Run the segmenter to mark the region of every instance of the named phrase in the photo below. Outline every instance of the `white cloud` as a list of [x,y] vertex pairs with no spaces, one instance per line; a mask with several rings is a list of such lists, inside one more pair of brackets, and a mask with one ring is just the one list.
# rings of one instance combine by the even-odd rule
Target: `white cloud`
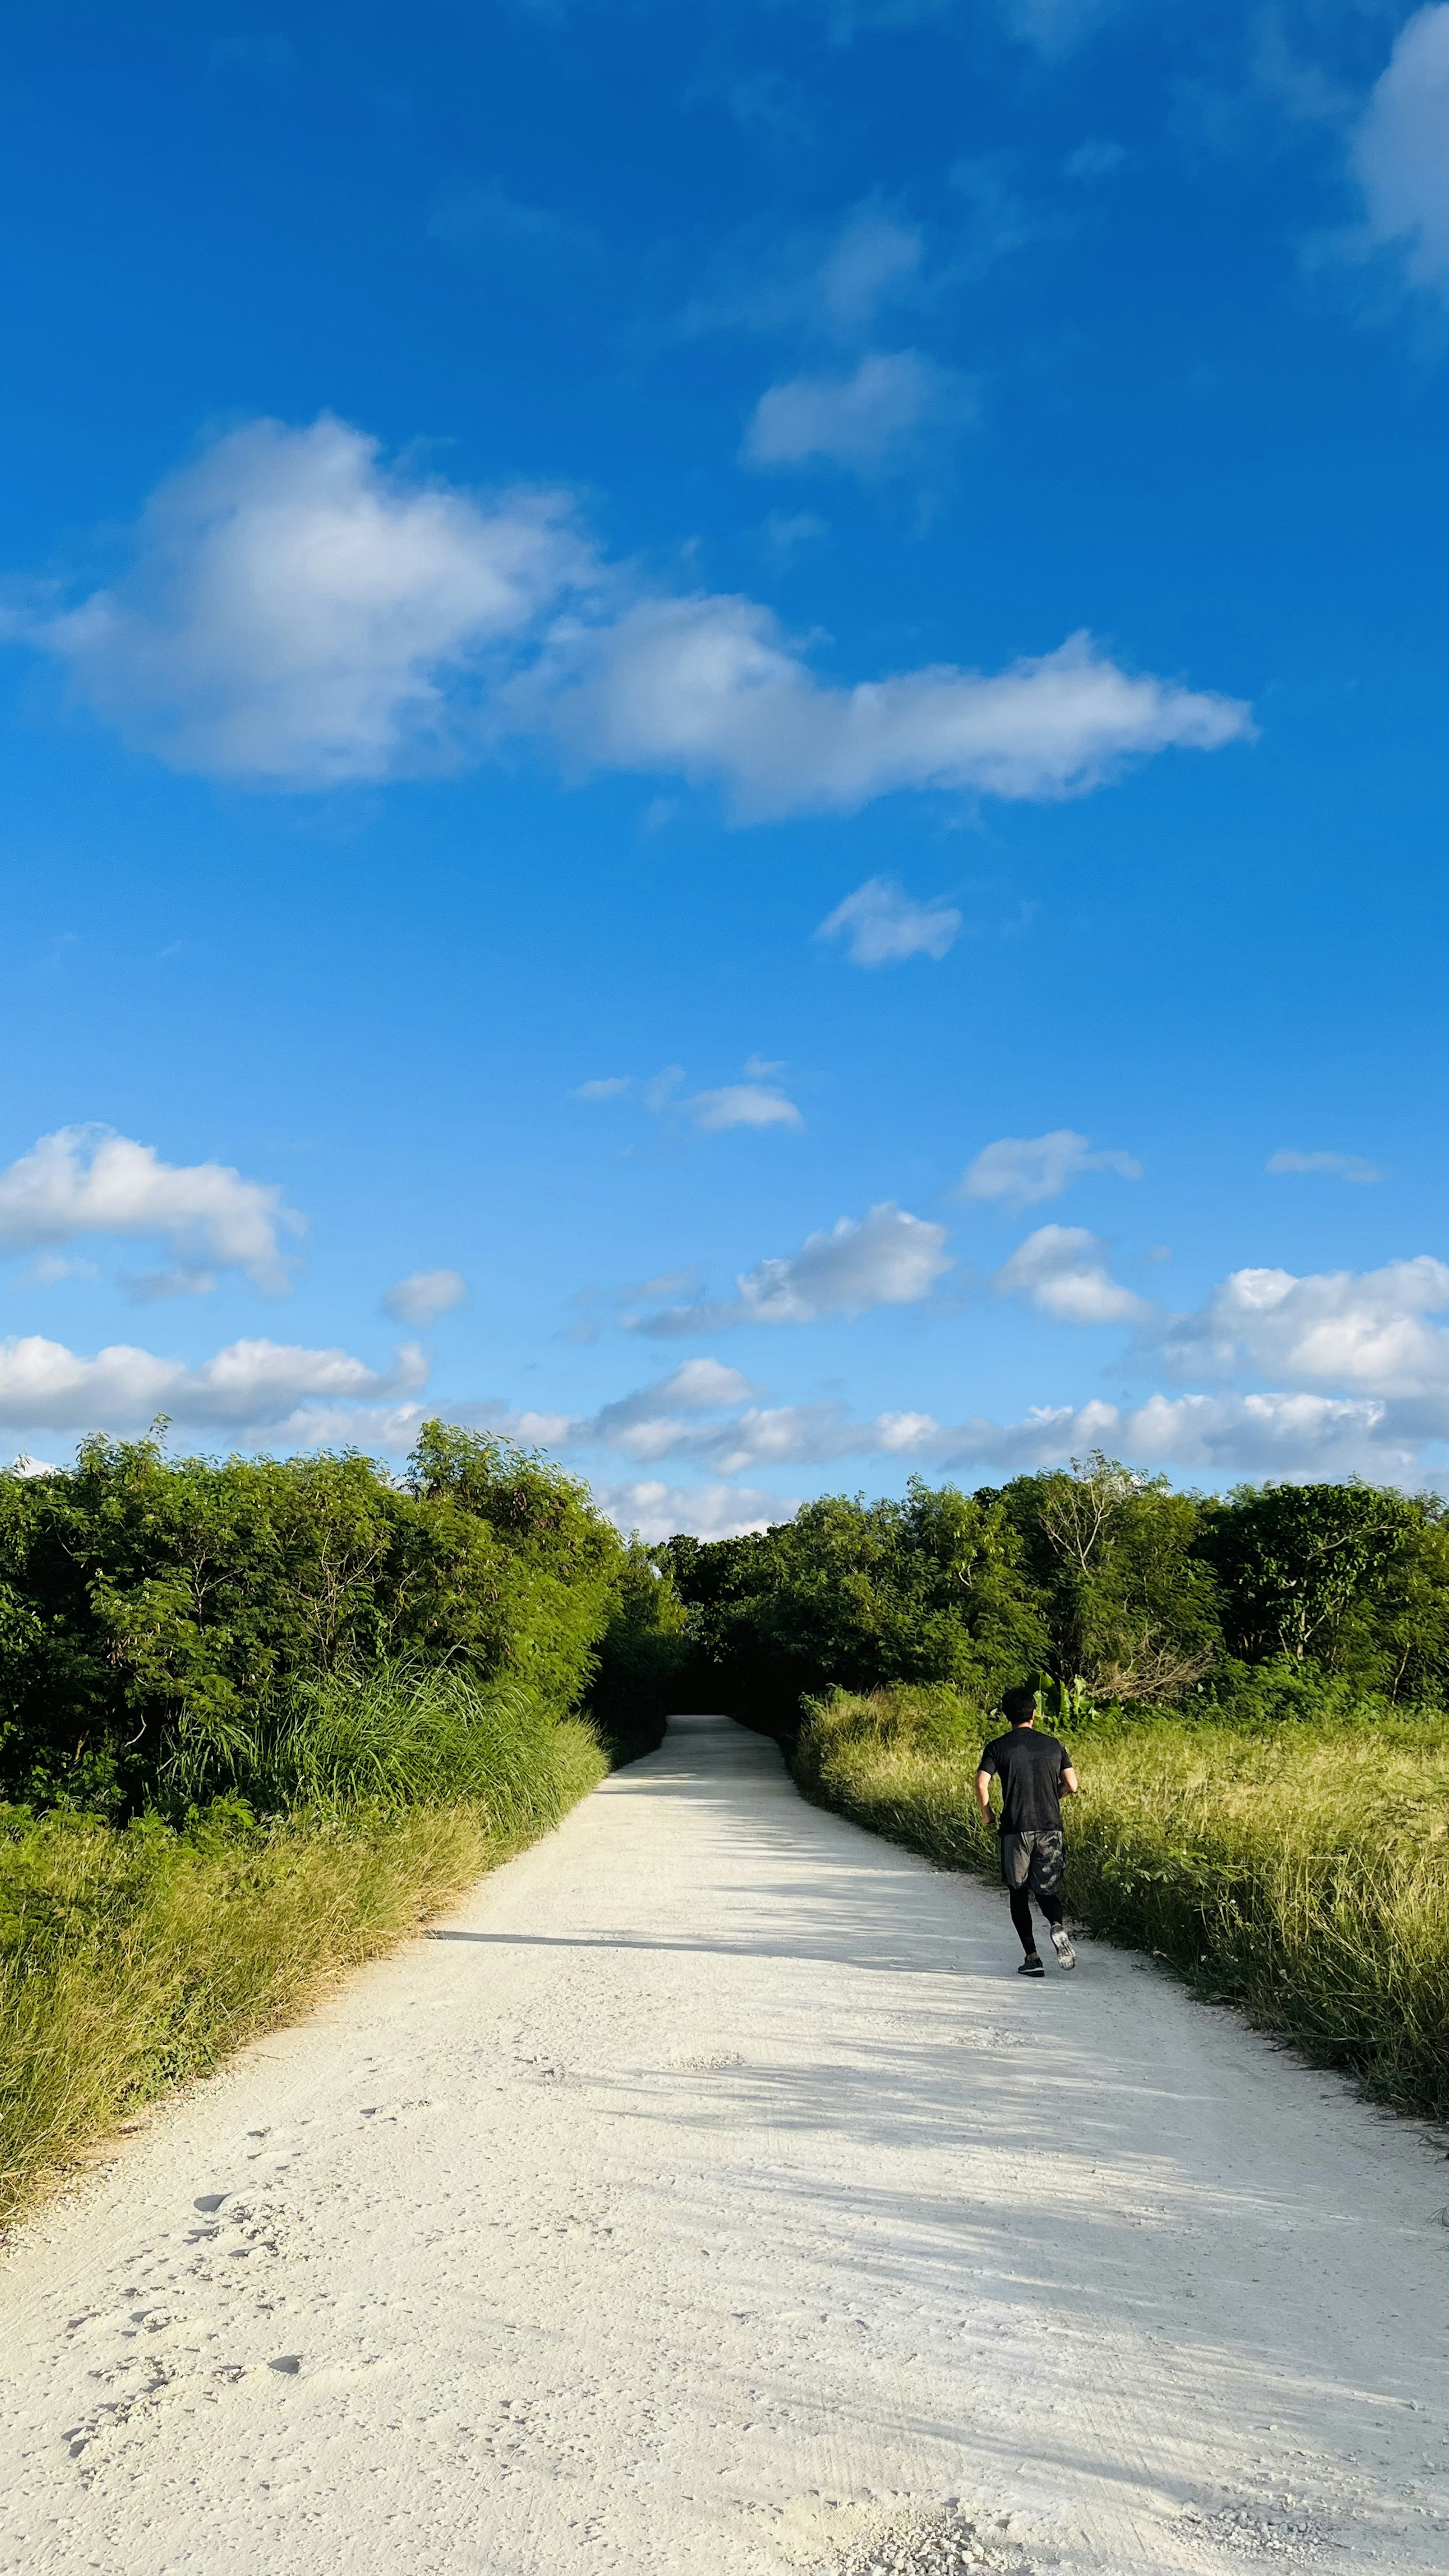
[[1352,165],[1365,197],[1368,233],[1372,243],[1400,245],[1411,280],[1449,299],[1449,5],[1422,7],[1399,32],[1390,61],[1375,86],[1352,144]]
[[419,1386],[426,1378],[426,1364],[414,1346],[404,1346],[390,1371],[375,1371],[340,1348],[316,1350],[252,1339],[237,1341],[197,1367],[129,1345],[111,1345],[89,1360],[41,1336],[12,1336],[0,1341],[0,1421],[10,1427],[120,1431],[143,1425],[160,1412],[187,1423],[254,1432],[275,1426],[285,1432],[288,1416],[307,1399],[347,1404]]
[[1271,1154],[1264,1169],[1271,1175],[1314,1174],[1336,1177],[1350,1183],[1365,1185],[1381,1182],[1384,1176],[1379,1167],[1362,1158],[1331,1151],[1304,1152],[1283,1147]]
[[969,1164],[956,1191],[962,1199],[999,1202],[1011,1209],[1018,1209],[1061,1194],[1081,1173],[1109,1170],[1126,1179],[1140,1179],[1143,1167],[1132,1155],[1118,1149],[1093,1150],[1089,1137],[1070,1130],[1057,1130],[1032,1139],[1004,1138],[987,1145]]
[[673,1065],[644,1081],[631,1077],[608,1077],[579,1085],[574,1096],[589,1103],[635,1097],[653,1114],[677,1113],[687,1116],[701,1133],[718,1133],[738,1128],[763,1129],[780,1126],[799,1129],[804,1123],[798,1107],[774,1083],[758,1078],[783,1070],[778,1063],[765,1064],[752,1056],[744,1067],[749,1080],[681,1096],[684,1069]]
[[763,1128],[779,1125],[798,1128],[804,1124],[798,1107],[777,1089],[757,1082],[733,1085],[699,1093],[681,1104],[692,1116],[697,1127],[708,1134],[738,1127]]
[[1426,1254],[1362,1274],[1344,1272],[1298,1276],[1282,1269],[1248,1268],[1231,1274],[1215,1291],[1200,1314],[1176,1321],[1163,1340],[1180,1373],[1251,1374],[1340,1386],[1382,1398],[1449,1398],[1449,1330],[1424,1319],[1449,1307],[1449,1266]]
[[938,960],[945,956],[963,924],[960,912],[939,902],[919,903],[892,880],[878,877],[868,880],[842,902],[819,927],[815,936],[822,940],[846,937],[851,962],[869,969],[923,954]]
[[[245,1179],[233,1168],[213,1163],[177,1167],[161,1162],[156,1150],[99,1126],[73,1126],[45,1136],[0,1174],[0,1243],[21,1247],[63,1244],[86,1232],[159,1239],[168,1245],[182,1266],[171,1286],[195,1290],[214,1284],[186,1257],[199,1254],[220,1266],[238,1268],[264,1289],[280,1290],[289,1284],[279,1233],[301,1234],[305,1220],[283,1207],[281,1187]],[[165,1293],[167,1282],[152,1282],[151,1291]]]
[[729,1484],[712,1484],[680,1489],[655,1480],[622,1484],[592,1483],[595,1501],[625,1534],[636,1532],[646,1544],[656,1543],[683,1532],[708,1541],[748,1534],[790,1519],[799,1507],[798,1499],[782,1500],[760,1490]]
[[812,811],[850,811],[883,794],[909,789],[973,790],[1008,799],[1053,799],[1088,792],[1133,760],[1170,747],[1212,749],[1252,734],[1249,712],[1241,703],[1121,671],[1080,634],[1056,650],[989,676],[944,665],[844,687],[822,683],[786,641],[772,613],[746,598],[703,596],[638,603],[607,628],[563,623],[538,669],[512,691],[511,706],[520,724],[549,728],[586,764],[605,768],[677,772],[697,784],[720,782],[740,820]]
[[999,1294],[1019,1294],[1040,1311],[1060,1321],[1083,1324],[1144,1321],[1153,1311],[1149,1303],[1112,1279],[1102,1257],[1104,1248],[1099,1239],[1086,1229],[1049,1224],[1035,1230],[997,1272],[994,1283]]
[[375,440],[327,417],[301,431],[264,421],[236,431],[158,488],[139,524],[131,570],[69,614],[12,611],[9,629],[68,664],[79,694],[127,737],[178,767],[292,790],[391,777],[486,753],[511,733],[550,738],[576,765],[668,774],[722,787],[741,818],[855,808],[886,792],[933,788],[1026,799],[1086,793],[1131,761],[1170,747],[1215,748],[1253,732],[1242,703],[1117,668],[1084,635],[992,676],[944,665],[842,687],[820,681],[765,606],[738,596],[640,597],[638,582],[603,572],[557,493],[519,491],[494,501],[385,470]]
[[929,433],[948,433],[974,416],[975,402],[968,380],[913,349],[864,355],[850,374],[804,374],[768,388],[760,398],[747,430],[742,453],[744,463],[764,471],[821,459],[866,477],[899,469],[915,462]]
[[868,338],[886,309],[919,298],[925,243],[920,227],[873,197],[852,208],[837,224],[798,232],[782,240],[756,232],[728,246],[712,285],[691,304],[682,325],[691,334],[724,329],[745,329],[770,335],[805,336],[848,345]]
[[[764,1469],[834,1465],[847,1458],[873,1458],[963,1477],[1020,1472],[1067,1461],[1100,1445],[1138,1468],[1225,1477],[1247,1474],[1335,1477],[1358,1473],[1393,1481],[1415,1481],[1423,1443],[1449,1437],[1449,1406],[1297,1392],[1154,1395],[1127,1407],[1096,1398],[1077,1405],[1035,1406],[1013,1422],[978,1416],[943,1424],[927,1413],[895,1411],[860,1420],[840,1400],[793,1406],[742,1405],[726,1420],[703,1419],[699,1408],[670,1407],[668,1381],[571,1428],[573,1446],[619,1449],[650,1461],[700,1466],[711,1476],[730,1478]],[[653,1534],[666,1535],[665,1515],[678,1511],[675,1527],[690,1527],[686,1487],[661,1490]],[[727,1520],[726,1487],[713,1487],[713,1509]],[[760,1498],[741,1493],[740,1511],[752,1520]],[[765,1505],[774,1520],[787,1516],[790,1505]]]
[[605,1407],[593,1418],[572,1424],[573,1441],[619,1449],[644,1462],[662,1457],[693,1435],[690,1427],[695,1416],[740,1405],[755,1392],[741,1373],[708,1357],[686,1363],[671,1375]]
[[463,1302],[467,1294],[466,1281],[456,1269],[441,1268],[435,1270],[414,1272],[392,1286],[384,1293],[381,1302],[384,1311],[397,1321],[425,1328],[443,1314]]
[[832,1230],[813,1233],[795,1256],[767,1259],[737,1278],[734,1298],[672,1308],[632,1322],[633,1328],[653,1337],[670,1337],[746,1324],[805,1324],[828,1314],[854,1316],[880,1306],[919,1302],[953,1264],[943,1249],[947,1230],[885,1202],[874,1206],[862,1220],[840,1219]]
[[297,787],[384,778],[456,755],[460,688],[465,695],[489,646],[518,634],[568,587],[592,579],[593,561],[571,523],[571,505],[556,493],[518,492],[491,504],[439,484],[408,483],[381,467],[377,441],[327,416],[302,430],[264,419],[235,431],[159,486],[141,518],[130,572],[67,614],[34,620],[29,638],[67,663],[80,696],[126,737],[181,769]]
[[1048,61],[1059,60],[1075,48],[1092,29],[1119,10],[1122,0],[1003,0],[1003,10],[1010,32]]

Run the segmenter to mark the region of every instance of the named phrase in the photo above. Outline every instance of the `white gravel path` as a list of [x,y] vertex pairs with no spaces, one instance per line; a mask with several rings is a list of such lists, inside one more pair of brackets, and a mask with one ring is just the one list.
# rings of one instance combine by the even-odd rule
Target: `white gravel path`
[[349,1980],[329,2007],[148,2118],[108,2166],[16,2238],[0,2275],[11,2382],[0,2476],[0,2566],[32,2576],[592,2576],[733,2576],[789,2568],[1232,2570],[1245,2557],[1404,2571],[1449,2566],[1446,2400],[1449,2163],[1420,2127],[1383,2118],[1129,1954],[1084,1943],[1077,1973],[1021,1982],[1004,1901],[804,1806],[769,1743],[721,1720],[690,1719],[403,1953]]

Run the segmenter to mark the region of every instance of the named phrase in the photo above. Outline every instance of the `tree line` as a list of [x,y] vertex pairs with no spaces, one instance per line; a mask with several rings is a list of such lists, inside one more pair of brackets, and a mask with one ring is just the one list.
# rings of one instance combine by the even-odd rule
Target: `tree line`
[[1240,1715],[1312,1714],[1350,1698],[1443,1704],[1449,1685],[1449,1517],[1443,1500],[1354,1482],[1246,1485],[1221,1498],[1173,1491],[1166,1477],[1142,1477],[1098,1453],[1065,1469],[1026,1474],[971,1493],[914,1480],[902,1499],[831,1496],[805,1504],[788,1523],[715,1543],[678,1536],[649,1551],[672,1596],[654,1653],[698,1703],[759,1710],[774,1722],[792,1719],[802,1696],[835,1686],[859,1693],[901,1683],[946,1683],[989,1711],[1009,1684],[1035,1674],[1103,1703],[1152,1708],[1232,1701]]
[[649,1748],[669,1707],[715,1706],[790,1724],[803,1694],[944,1682],[989,1711],[1009,1684],[1036,1673],[1104,1702],[1156,1708],[1231,1699],[1239,1714],[1308,1714],[1347,1698],[1444,1704],[1449,1688],[1449,1518],[1442,1500],[1353,1483],[1246,1486],[1225,1497],[1185,1495],[1101,1457],[969,1492],[914,1481],[902,1499],[826,1496],[763,1532],[709,1543],[682,1535],[648,1548],[621,1538],[576,1477],[497,1438],[429,1422],[400,1477],[357,1453],[276,1459],[170,1459],[158,1441],[86,1440],[70,1470],[0,1477],[0,1798],[39,1808],[70,1804],[121,1820],[189,1780],[238,1775],[248,1744],[301,1687],[386,1673],[452,1673],[471,1689],[525,1691],[542,1714],[587,1710],[616,1756]]
[[190,1782],[239,1776],[259,1735],[298,1692],[326,1682],[449,1672],[471,1689],[522,1691],[542,1713],[560,1717],[587,1701],[612,1628],[628,1629],[623,1596],[642,1564],[574,1477],[504,1442],[433,1422],[425,1425],[401,1478],[359,1454],[224,1460],[167,1457],[159,1441],[85,1440],[73,1469],[36,1475],[0,1474],[0,1797],[35,1808],[69,1805],[121,1820]]

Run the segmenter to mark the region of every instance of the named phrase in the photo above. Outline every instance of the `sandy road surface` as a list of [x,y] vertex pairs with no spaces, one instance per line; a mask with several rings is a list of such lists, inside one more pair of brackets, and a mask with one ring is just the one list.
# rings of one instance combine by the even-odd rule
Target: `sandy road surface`
[[1019,2568],[1231,2570],[1253,2557],[1288,2564],[1442,2570],[1449,2562],[1445,2465],[1449,2167],[1418,2128],[1385,2120],[1127,1955],[1087,1945],[1076,1975],[1020,1982],[1003,1902],[803,1805],[769,1744],[722,1721],[691,1720],[407,1951],[350,1981],[330,2007],[156,2115],[77,2199],[24,2232],[3,2268],[8,2431],[0,2461],[0,2565],[32,2575],[583,2576],[711,2576],[833,2564],[930,2501],[959,2496],[997,2563]]

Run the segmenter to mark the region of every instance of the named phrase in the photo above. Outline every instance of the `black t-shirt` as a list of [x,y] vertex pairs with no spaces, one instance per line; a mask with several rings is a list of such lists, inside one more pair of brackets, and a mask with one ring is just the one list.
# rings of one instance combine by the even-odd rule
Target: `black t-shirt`
[[1062,1770],[1070,1766],[1070,1755],[1059,1741],[1033,1727],[1020,1726],[994,1740],[983,1749],[979,1770],[1000,1779],[1002,1790],[1001,1830],[1009,1832],[1061,1830],[1059,1783]]

